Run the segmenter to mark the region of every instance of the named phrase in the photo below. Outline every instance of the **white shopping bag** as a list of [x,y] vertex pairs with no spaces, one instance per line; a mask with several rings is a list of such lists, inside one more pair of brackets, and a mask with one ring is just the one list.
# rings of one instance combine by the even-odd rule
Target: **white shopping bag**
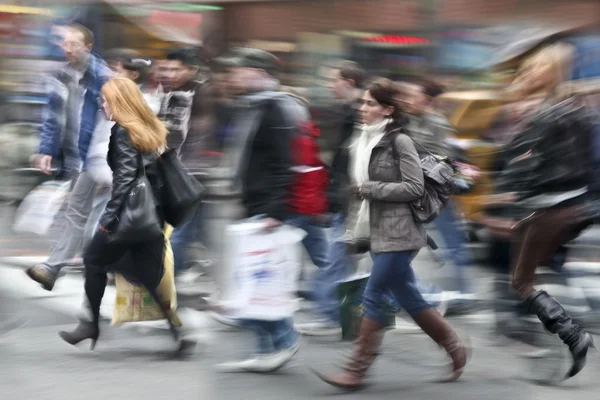
[[43,183],[30,192],[25,198],[17,211],[13,226],[13,230],[18,233],[33,233],[41,236],[46,235],[53,222],[55,217],[59,212],[69,194],[71,185],[70,181],[49,181]]
[[285,225],[270,231],[264,231],[265,223],[259,222],[244,222],[228,226],[226,233],[226,257],[231,289],[222,304],[232,317],[262,320],[279,320],[292,317],[297,308],[296,296],[298,276],[302,258],[302,241],[306,234],[303,230]]

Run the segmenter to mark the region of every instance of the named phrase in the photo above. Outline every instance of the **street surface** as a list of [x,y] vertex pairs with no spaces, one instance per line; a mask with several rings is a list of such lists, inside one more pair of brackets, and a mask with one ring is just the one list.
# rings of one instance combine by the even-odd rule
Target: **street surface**
[[[157,400],[168,399],[235,400],[258,399],[263,400],[328,399],[340,392],[316,379],[308,367],[329,370],[349,354],[352,344],[332,338],[303,338],[302,347],[294,361],[276,374],[219,374],[213,365],[251,354],[254,344],[251,332],[219,325],[207,313],[193,310],[194,301],[186,301],[179,310],[186,336],[198,342],[194,355],[186,361],[169,360],[174,346],[164,321],[130,324],[119,327],[108,327],[115,295],[114,287],[107,288],[102,309],[102,333],[96,349],[89,352],[89,343],[84,343],[76,348],[66,344],[57,335],[58,330],[74,328],[84,298],[82,273],[70,272],[58,282],[53,292],[45,292],[23,273],[27,263],[0,261],[0,321],[16,314],[26,317],[28,321],[20,330],[0,338],[0,399],[21,400],[61,400],[98,399]],[[370,372],[372,385],[360,393],[346,396],[360,399],[487,400],[523,399],[528,400],[598,399],[600,360],[597,353],[591,353],[588,367],[577,377],[556,387],[536,385],[532,380],[550,374],[556,364],[548,358],[534,361],[523,357],[536,349],[500,341],[492,334],[493,314],[485,306],[469,315],[452,317],[451,322],[462,332],[468,332],[473,349],[473,358],[460,382],[447,384],[431,383],[446,372],[445,355],[423,334],[408,333],[401,329],[388,332],[380,357]],[[45,254],[48,241],[30,237],[16,236],[5,229],[0,248],[2,258],[27,257],[32,260]],[[427,251],[422,251],[414,262],[415,269],[422,278],[436,282],[448,289],[452,268],[438,266]],[[474,265],[468,270],[479,299],[490,299],[491,271],[483,265]],[[212,213],[210,231],[214,247],[221,248],[220,239],[227,212],[216,207]],[[303,310],[296,315],[298,322],[307,321],[310,317]],[[315,269],[308,263],[306,277]]]

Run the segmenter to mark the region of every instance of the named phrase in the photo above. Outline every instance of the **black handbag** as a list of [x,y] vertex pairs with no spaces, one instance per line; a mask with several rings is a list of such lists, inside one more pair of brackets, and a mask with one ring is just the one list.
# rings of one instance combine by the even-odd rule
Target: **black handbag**
[[177,227],[184,223],[188,219],[198,206],[202,200],[206,191],[204,187],[194,177],[189,175],[187,170],[180,161],[175,150],[171,149],[163,153],[158,160],[159,169],[162,176],[163,187],[162,190],[162,206],[166,222],[172,226]]
[[146,176],[145,169],[141,154],[138,152],[138,172],[137,177],[130,191],[127,195],[119,215],[117,225],[113,232],[110,233],[110,242],[127,243],[139,243],[154,239],[163,235],[163,227],[157,212],[157,205],[151,185]]

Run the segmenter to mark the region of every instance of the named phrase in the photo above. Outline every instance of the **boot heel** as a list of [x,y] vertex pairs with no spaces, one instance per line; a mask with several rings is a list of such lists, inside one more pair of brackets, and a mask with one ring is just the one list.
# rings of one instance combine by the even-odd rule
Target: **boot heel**
[[93,339],[95,338],[91,339],[90,347],[90,351],[93,351],[94,350],[96,345],[97,339]]

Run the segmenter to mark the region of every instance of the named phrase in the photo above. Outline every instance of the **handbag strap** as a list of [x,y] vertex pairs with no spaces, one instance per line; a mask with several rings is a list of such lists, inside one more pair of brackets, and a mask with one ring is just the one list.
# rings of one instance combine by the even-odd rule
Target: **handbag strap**
[[142,155],[141,151],[138,151],[137,154],[138,165],[137,178],[139,179],[145,177],[146,177],[146,173]]
[[404,134],[409,137],[412,141],[414,143],[419,147],[424,150],[427,154],[433,157],[439,161],[450,161],[449,157],[436,155],[432,153],[424,146],[412,137],[406,133],[402,131],[400,127],[389,132],[393,134],[392,141],[392,148],[394,152],[394,157],[397,158],[397,151],[395,147],[395,143],[394,142],[396,137],[401,134]]

